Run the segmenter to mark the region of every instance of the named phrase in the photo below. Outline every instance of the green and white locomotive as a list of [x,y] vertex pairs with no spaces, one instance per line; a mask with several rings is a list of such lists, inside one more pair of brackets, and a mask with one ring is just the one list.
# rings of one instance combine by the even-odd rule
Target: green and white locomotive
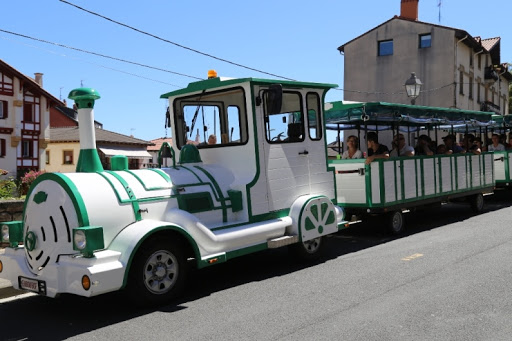
[[[328,165],[323,120],[323,104],[326,91],[335,85],[255,79],[222,79],[213,74],[209,79],[189,84],[187,88],[161,95],[169,100],[168,122],[173,132],[172,146],[164,145],[160,158],[169,160],[169,167],[150,169],[128,170],[126,157],[112,157],[111,170],[104,170],[97,154],[93,125],[93,106],[99,95],[95,90],[83,88],[72,91],[69,97],[75,100],[79,113],[81,150],[76,173],[45,173],[37,179],[28,192],[22,221],[1,223],[2,239],[10,245],[0,257],[0,277],[10,280],[15,288],[28,290],[52,297],[64,292],[89,297],[126,288],[141,301],[156,302],[173,298],[183,290],[188,261],[200,268],[224,262],[232,258],[270,248],[291,246],[299,257],[315,257],[321,249],[323,236],[334,233],[345,226],[343,209],[337,206],[334,169]],[[208,135],[215,135],[216,144],[206,144]]]

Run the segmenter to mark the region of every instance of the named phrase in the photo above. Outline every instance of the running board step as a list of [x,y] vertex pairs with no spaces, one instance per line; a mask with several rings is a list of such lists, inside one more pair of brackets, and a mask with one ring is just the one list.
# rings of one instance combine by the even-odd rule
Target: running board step
[[267,245],[268,243],[268,248],[272,249],[273,248],[277,248],[296,243],[299,241],[299,237],[296,235],[294,236],[285,236],[269,240],[268,239]]

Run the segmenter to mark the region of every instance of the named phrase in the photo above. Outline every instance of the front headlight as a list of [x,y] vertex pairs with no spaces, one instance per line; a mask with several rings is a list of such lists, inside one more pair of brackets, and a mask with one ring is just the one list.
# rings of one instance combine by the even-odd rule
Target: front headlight
[[82,250],[85,249],[87,242],[85,233],[83,230],[79,230],[74,233],[74,243],[76,247],[78,250]]
[[17,247],[21,241],[23,243],[23,221],[11,221],[2,223],[0,231],[1,235],[1,241],[9,243],[11,247]]
[[9,226],[5,224],[3,224],[1,228],[1,238],[2,242],[9,242]]
[[99,250],[104,249],[104,245],[103,228],[100,226],[86,226],[73,229],[73,241],[74,239],[73,248],[74,250],[79,251],[87,258],[93,257],[93,252]]

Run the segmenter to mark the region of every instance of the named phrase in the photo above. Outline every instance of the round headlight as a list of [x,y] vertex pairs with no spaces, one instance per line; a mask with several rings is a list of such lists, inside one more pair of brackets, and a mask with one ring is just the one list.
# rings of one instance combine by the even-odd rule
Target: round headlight
[[79,230],[74,233],[74,242],[76,247],[81,250],[85,249],[86,245],[86,239],[85,232],[81,230]]
[[4,224],[1,228],[1,237],[3,242],[8,242],[9,240],[9,226]]

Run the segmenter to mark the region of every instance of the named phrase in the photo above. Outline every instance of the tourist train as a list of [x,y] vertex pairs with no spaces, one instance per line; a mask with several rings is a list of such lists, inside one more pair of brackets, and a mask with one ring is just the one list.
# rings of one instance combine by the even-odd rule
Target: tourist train
[[422,156],[382,159],[366,164],[364,159],[344,160],[329,160],[326,139],[329,129],[353,128],[365,130],[386,126],[407,131],[447,127],[468,119],[482,126],[491,126],[496,123],[490,113],[378,103],[329,103],[324,106],[326,92],[337,85],[247,78],[239,79],[223,79],[212,72],[207,80],[191,83],[186,87],[160,96],[168,100],[167,124],[172,130],[172,143],[163,145],[159,155],[160,168],[130,170],[125,156],[113,157],[108,170],[103,168],[97,153],[94,132],[94,104],[100,97],[96,89],[78,88],[70,93],[78,108],[81,150],[75,173],[45,173],[36,179],[26,197],[23,220],[1,223],[2,241],[10,244],[0,258],[0,277],[11,281],[14,288],[27,290],[51,297],[66,293],[89,297],[124,289],[140,302],[155,303],[164,302],[182,293],[189,264],[202,268],[225,262],[233,258],[272,248],[289,247],[293,256],[308,259],[318,257],[325,237],[351,225],[353,216],[364,214],[385,214],[389,216],[391,232],[398,233],[403,229],[402,212],[412,207],[459,198],[469,198],[474,208],[481,211],[484,194],[492,193],[498,177],[509,180],[508,151],[498,157],[494,153]]

